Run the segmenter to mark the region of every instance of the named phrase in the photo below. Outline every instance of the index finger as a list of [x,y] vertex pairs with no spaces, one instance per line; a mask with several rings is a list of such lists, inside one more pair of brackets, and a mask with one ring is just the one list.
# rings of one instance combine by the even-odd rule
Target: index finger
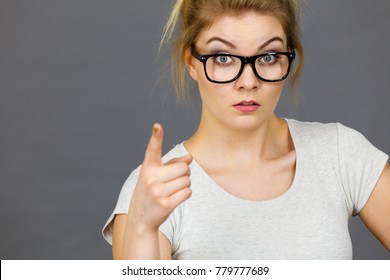
[[163,135],[163,129],[161,125],[157,123],[156,122],[153,126],[152,134],[145,152],[144,164],[147,165],[161,165],[162,163],[161,159],[162,155]]

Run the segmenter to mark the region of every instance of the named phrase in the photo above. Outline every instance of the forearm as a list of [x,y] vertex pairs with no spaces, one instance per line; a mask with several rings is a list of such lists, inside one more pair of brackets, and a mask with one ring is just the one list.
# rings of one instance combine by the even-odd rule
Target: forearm
[[135,224],[129,221],[128,221],[124,237],[122,251],[122,259],[145,260],[153,260],[160,259],[159,236],[158,229],[148,229],[141,225]]

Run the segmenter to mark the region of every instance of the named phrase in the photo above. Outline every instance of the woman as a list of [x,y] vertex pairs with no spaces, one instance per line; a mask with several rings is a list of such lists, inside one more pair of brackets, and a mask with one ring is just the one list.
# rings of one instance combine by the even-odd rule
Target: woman
[[103,234],[113,246],[113,257],[119,259],[352,259],[352,248],[348,228],[348,220],[351,215],[359,215],[378,239],[390,251],[390,167],[387,163],[388,156],[374,147],[359,133],[338,123],[323,124],[302,122],[276,117],[275,111],[285,80],[289,76],[291,89],[295,85],[301,69],[303,54],[297,21],[295,1],[269,0],[206,0],[200,1],[178,0],[172,12],[162,39],[168,40],[175,34],[176,38],[173,56],[176,60],[176,85],[179,93],[185,92],[184,74],[186,70],[197,83],[202,103],[202,113],[198,129],[189,139],[174,148],[161,160],[163,127],[155,123],[143,164],[132,173],[122,189],[116,208],[103,229]]

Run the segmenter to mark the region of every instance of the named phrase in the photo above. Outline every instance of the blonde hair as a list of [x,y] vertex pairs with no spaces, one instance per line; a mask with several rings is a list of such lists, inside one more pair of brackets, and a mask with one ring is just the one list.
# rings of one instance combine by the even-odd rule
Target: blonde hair
[[203,29],[211,26],[218,17],[226,14],[235,15],[249,11],[253,11],[271,15],[276,17],[281,24],[287,37],[288,48],[295,51],[298,55],[298,64],[293,66],[292,70],[289,76],[289,89],[293,93],[302,70],[304,57],[303,49],[301,41],[301,34],[298,22],[298,15],[299,8],[295,0],[177,0],[173,8],[165,26],[160,44],[160,50],[165,43],[173,45],[171,60],[172,72],[172,77],[177,96],[181,100],[187,100],[189,90],[188,86],[185,62],[185,51],[194,44],[199,34]]

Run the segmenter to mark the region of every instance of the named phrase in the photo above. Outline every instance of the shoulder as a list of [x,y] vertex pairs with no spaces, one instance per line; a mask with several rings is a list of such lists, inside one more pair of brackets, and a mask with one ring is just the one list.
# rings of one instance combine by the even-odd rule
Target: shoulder
[[292,119],[286,119],[289,126],[290,132],[293,139],[295,145],[299,145],[306,149],[310,147],[322,147],[333,146],[337,145],[338,139],[338,129],[339,123],[330,123],[310,122],[300,121]]
[[376,149],[369,141],[369,140],[358,131],[352,128],[337,122],[331,123],[308,122],[293,120],[286,120],[289,125],[291,135],[294,141],[294,145],[301,147],[302,150],[311,151],[317,154],[319,152],[328,154],[328,156],[335,155],[337,158],[341,156],[349,157],[350,155],[361,156],[362,153],[372,152]]
[[301,134],[320,133],[318,132],[327,133],[331,133],[335,131],[337,126],[340,123],[329,123],[313,122],[301,121],[293,119],[286,119],[289,125],[289,127],[295,130],[299,133]]
[[360,139],[365,137],[361,133],[354,129],[344,125],[338,122],[325,123],[317,122],[310,122],[300,121],[292,119],[286,119],[289,125],[291,133],[296,135],[305,140],[317,142],[325,142],[337,144],[340,140],[343,141],[346,139],[350,140],[353,139]]
[[188,154],[184,146],[184,142],[182,142],[182,143],[174,145],[173,146],[162,158],[162,162],[164,162],[164,163],[174,158],[183,156],[187,154]]

